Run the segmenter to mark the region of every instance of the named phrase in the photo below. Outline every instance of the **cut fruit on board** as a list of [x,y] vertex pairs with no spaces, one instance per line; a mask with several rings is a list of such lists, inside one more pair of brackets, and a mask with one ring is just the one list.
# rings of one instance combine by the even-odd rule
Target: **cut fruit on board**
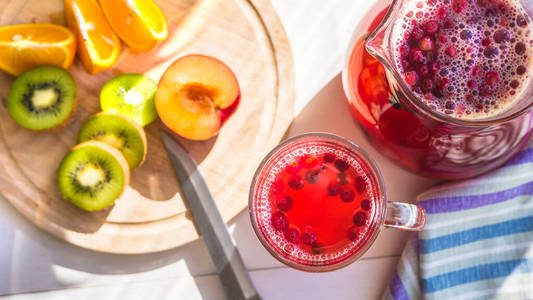
[[240,91],[237,79],[232,71],[222,62],[217,59],[203,55],[188,55],[177,60],[165,71],[159,83],[155,98],[156,109],[163,123],[178,135],[191,140],[206,140],[216,135],[229,117],[235,113],[240,101]]
[[66,27],[53,24],[22,24],[20,25],[12,25],[0,27],[0,70],[4,71],[13,76],[17,76],[28,70],[38,66],[49,65],[57,66],[66,69],[70,68],[75,56],[76,50],[76,38],[73,32]]
[[168,36],[168,28],[166,20],[160,9],[153,0],[98,0],[106,17],[114,31],[132,50],[142,52],[148,51],[157,45],[157,43],[165,40]]
[[112,30],[96,0],[64,0],[64,13],[66,22],[71,29],[75,32],[78,42],[78,55],[86,69],[91,74],[95,74],[106,70],[113,66],[119,58],[121,45],[117,36]]
[[15,79],[14,83],[11,85],[7,99],[7,106],[11,116],[19,125],[28,129],[38,131],[51,129],[68,123],[76,104],[77,90],[76,84],[70,73],[61,68],[53,66],[41,66],[27,71]]
[[59,167],[57,175],[59,189],[64,198],[71,202],[78,207],[87,211],[94,211],[104,209],[113,203],[123,192],[129,181],[130,175],[130,171],[126,160],[120,151],[103,142],[95,141],[87,141],[74,147],[71,152],[66,155]]
[[[23,128],[12,121],[4,107],[0,106],[0,194],[33,223],[61,239],[82,247],[104,252],[123,253],[149,253],[173,248],[197,240],[199,236],[181,194],[180,188],[160,138],[161,121],[157,120],[144,128],[148,142],[148,150],[145,162],[131,173],[131,179],[123,194],[109,209],[88,213],[63,200],[57,188],[56,172],[61,161],[76,143],[78,130],[89,118],[100,111],[99,92],[108,80],[117,75],[134,73],[143,74],[158,82],[165,70],[177,59],[191,53],[199,53],[215,57],[225,63],[238,77],[243,98],[236,112],[225,124],[216,138],[200,143],[177,138],[199,165],[224,220],[230,220],[247,207],[250,180],[259,163],[269,150],[279,143],[292,119],[295,98],[292,53],[283,28],[270,2],[263,0],[188,0],[184,1],[160,0],[157,3],[167,18],[169,29],[169,38],[148,53],[132,54],[126,49],[121,55],[120,60],[109,70],[95,76],[87,73],[78,61],[69,69],[78,84],[78,107],[70,125],[52,133],[36,133]],[[0,1],[0,24],[28,23],[32,21],[64,23],[62,1],[24,0]],[[0,97],[5,97],[12,80],[9,76],[0,76]]]
[[121,114],[131,119],[141,126],[146,126],[155,120],[158,116],[155,107],[154,101],[157,85],[153,80],[146,76],[139,74],[123,74],[112,79],[105,84],[100,93],[100,103],[102,111]]
[[121,152],[127,161],[129,166],[130,170],[137,168],[145,159],[147,151],[147,141],[145,133],[142,127],[126,117],[119,114],[105,113],[99,113],[84,123],[80,129],[78,136],[78,143],[92,140],[104,142],[115,148]]

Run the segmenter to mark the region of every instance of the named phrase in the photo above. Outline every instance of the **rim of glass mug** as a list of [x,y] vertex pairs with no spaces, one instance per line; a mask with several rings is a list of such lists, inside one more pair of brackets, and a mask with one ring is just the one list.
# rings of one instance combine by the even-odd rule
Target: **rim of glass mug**
[[[252,226],[256,235],[264,248],[275,258],[281,262],[293,268],[304,271],[313,272],[321,272],[332,271],[346,266],[352,263],[364,255],[374,242],[383,227],[394,227],[400,229],[407,229],[407,227],[400,225],[386,222],[388,215],[387,209],[389,204],[395,204],[402,205],[402,203],[392,202],[387,201],[385,186],[382,176],[377,166],[367,153],[356,144],[349,140],[340,136],[334,134],[322,132],[311,132],[290,138],[282,142],[269,152],[261,162],[258,167],[253,177],[249,193],[249,213]],[[305,139],[311,142],[318,140],[322,141],[335,143],[356,155],[360,156],[374,174],[379,190],[379,196],[376,200],[380,206],[376,211],[376,216],[372,225],[372,231],[365,241],[363,246],[351,255],[336,263],[328,265],[305,265],[297,263],[288,258],[282,256],[274,250],[265,237],[256,218],[255,207],[257,188],[259,187],[258,180],[262,179],[263,173],[268,166],[276,160],[276,155],[286,148],[299,142],[305,143]],[[425,222],[425,213],[422,211],[421,222],[421,228]]]

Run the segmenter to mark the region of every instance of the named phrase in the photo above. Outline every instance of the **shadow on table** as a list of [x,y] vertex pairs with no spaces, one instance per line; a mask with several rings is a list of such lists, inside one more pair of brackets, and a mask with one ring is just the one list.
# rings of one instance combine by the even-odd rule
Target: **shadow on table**
[[[119,276],[105,276],[94,279],[89,274],[109,275],[132,274],[152,271],[148,274],[140,275],[143,279],[174,278],[177,282],[181,276],[193,275],[198,288],[202,296],[207,299],[218,298],[222,292],[220,282],[211,275],[215,275],[215,269],[204,242],[200,239],[179,248],[152,254],[132,255],[119,255],[100,253],[79,248],[63,242],[40,230],[19,214],[6,201],[0,201],[0,210],[7,211],[8,217],[21,219],[16,223],[23,225],[17,229],[26,233],[22,236],[37,237],[33,240],[17,241],[15,234],[12,241],[4,241],[3,245],[11,250],[4,255],[11,259],[0,269],[0,281],[6,278],[12,281],[0,286],[0,294],[51,289],[114,283],[127,281]],[[375,159],[378,166],[382,171],[390,201],[400,201],[413,202],[417,194],[436,182],[407,172],[395,166],[374,150],[359,127],[354,124],[342,88],[341,77],[339,73],[316,95],[294,120],[286,133],[286,137],[314,131],[331,132],[345,137],[357,143]],[[268,254],[258,241],[251,227],[246,210],[234,218],[228,224],[248,270],[279,268],[284,266]],[[399,255],[405,243],[407,234],[399,231],[384,230],[363,259]],[[26,278],[27,272],[35,272],[34,276]],[[32,282],[32,278],[41,278],[38,283]],[[335,277],[335,273],[319,275]],[[39,260],[28,255],[40,255]],[[188,272],[181,271],[184,264]],[[404,199],[399,199],[397,195],[403,195]],[[16,245],[18,249],[11,249]]]
[[[179,280],[190,275],[199,276],[213,274],[214,268],[204,243],[201,239],[178,248],[157,253],[136,255],[120,255],[101,253],[80,248],[65,242],[39,229],[24,217],[6,201],[0,198],[0,210],[5,217],[0,220],[0,229],[3,238],[0,242],[0,295],[26,292],[75,287],[92,286],[106,284],[123,283],[132,280],[119,276],[112,275],[132,274],[152,271],[148,274],[141,275],[143,280],[151,280],[175,278]],[[10,229],[9,224],[17,224],[17,228]],[[91,279],[91,274],[102,275]],[[186,264],[187,270],[182,267]],[[4,227],[2,223],[8,224]]]

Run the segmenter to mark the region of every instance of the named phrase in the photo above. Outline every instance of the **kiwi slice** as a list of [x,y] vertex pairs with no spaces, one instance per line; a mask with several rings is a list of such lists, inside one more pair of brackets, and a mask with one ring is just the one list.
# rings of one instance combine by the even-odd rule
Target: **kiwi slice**
[[116,77],[107,82],[102,89],[100,95],[100,102],[102,111],[121,114],[131,119],[143,127],[149,124],[158,117],[155,107],[154,101],[157,85],[153,80],[146,76],[139,74],[124,74]]
[[7,102],[8,110],[15,122],[24,127],[35,131],[50,129],[66,122],[74,109],[77,90],[75,82],[71,75],[63,69],[53,66],[42,66],[27,71],[15,79],[9,91]]
[[94,116],[84,123],[80,129],[78,135],[78,144],[90,140],[94,140],[104,142],[119,150],[124,156],[128,163],[130,170],[134,169],[144,161],[147,151],[147,141],[145,133],[142,127],[137,124],[126,117],[118,114],[108,113],[99,113]]
[[113,203],[121,195],[129,181],[130,174],[128,164],[121,152],[105,143],[96,141],[88,141],[74,147],[71,152],[66,155],[60,165],[57,175],[59,189],[64,198],[80,208],[87,211],[92,211],[104,209]]

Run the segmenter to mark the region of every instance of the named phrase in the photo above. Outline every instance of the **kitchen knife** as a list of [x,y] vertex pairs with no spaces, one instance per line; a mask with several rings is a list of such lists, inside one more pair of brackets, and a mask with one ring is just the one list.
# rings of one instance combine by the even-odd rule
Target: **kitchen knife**
[[161,131],[161,136],[166,149],[183,192],[187,200],[196,224],[206,244],[212,260],[225,290],[227,296],[229,300],[250,299],[261,299],[253,285],[248,275],[241,257],[231,238],[224,222],[216,206],[215,202],[203,177],[196,163],[179,143],[166,132]]

